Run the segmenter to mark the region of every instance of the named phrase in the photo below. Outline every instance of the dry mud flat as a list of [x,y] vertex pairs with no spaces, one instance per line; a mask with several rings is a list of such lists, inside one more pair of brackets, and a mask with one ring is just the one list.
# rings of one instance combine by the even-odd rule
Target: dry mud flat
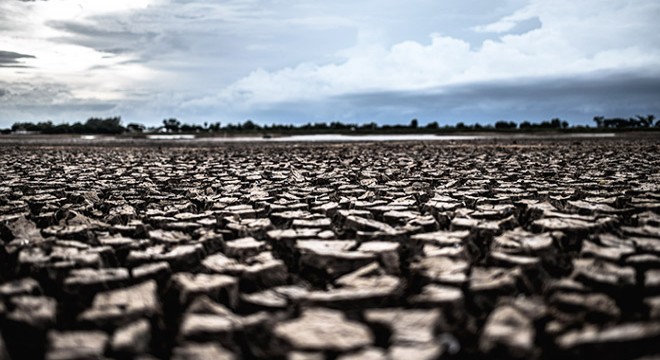
[[658,356],[660,335],[660,145],[655,139],[523,143],[428,143],[243,145],[206,147],[0,147],[0,359],[176,358],[181,359],[284,358],[296,359],[575,358],[623,359]]

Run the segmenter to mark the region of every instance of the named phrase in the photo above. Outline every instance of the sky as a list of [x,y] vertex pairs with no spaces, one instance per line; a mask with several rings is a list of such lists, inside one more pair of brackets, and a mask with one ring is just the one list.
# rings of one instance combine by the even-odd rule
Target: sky
[[490,123],[501,119],[538,121],[559,117],[574,124],[592,124],[593,115],[628,116],[660,113],[660,0],[366,0],[362,1],[260,0],[0,0],[0,129],[19,121],[77,122],[91,117],[122,116],[124,123],[160,124],[163,118],[175,117],[184,122],[201,124],[205,122],[237,123],[250,119],[260,124],[334,121],[389,124],[406,123],[416,117],[421,124],[437,121],[441,124]]

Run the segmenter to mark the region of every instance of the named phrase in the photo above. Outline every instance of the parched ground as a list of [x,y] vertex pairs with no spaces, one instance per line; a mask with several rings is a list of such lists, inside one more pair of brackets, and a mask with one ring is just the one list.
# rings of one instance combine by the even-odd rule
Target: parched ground
[[660,356],[660,140],[637,139],[446,143],[314,144],[243,144],[189,147],[161,146],[42,146],[0,146],[0,359],[176,358],[181,359],[279,358],[302,359],[433,359],[437,358],[616,359]]

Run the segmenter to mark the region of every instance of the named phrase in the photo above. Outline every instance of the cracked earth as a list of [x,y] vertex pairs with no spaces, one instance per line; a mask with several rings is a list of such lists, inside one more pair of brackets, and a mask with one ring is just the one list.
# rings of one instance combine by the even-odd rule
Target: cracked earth
[[142,144],[115,146],[0,146],[0,359],[100,359],[106,358],[241,359],[401,359],[572,358],[631,359],[660,355],[660,144],[654,139],[597,139],[593,140],[330,144],[243,144],[204,146],[150,146]]

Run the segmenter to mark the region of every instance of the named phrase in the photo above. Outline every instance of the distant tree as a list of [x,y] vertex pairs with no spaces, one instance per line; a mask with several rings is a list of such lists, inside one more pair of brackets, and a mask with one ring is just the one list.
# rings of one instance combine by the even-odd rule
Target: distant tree
[[260,126],[256,124],[251,120],[248,119],[243,123],[242,128],[247,131],[252,131],[260,129]]
[[632,128],[642,127],[644,122],[641,120],[645,118],[642,117],[631,117],[627,120],[627,124],[623,127]]
[[[60,123],[44,131],[45,133],[54,134],[63,134],[70,133],[71,131],[71,126],[67,123]],[[100,133],[100,131],[97,131],[95,127],[85,127],[85,133]]]
[[35,124],[30,123],[26,122],[17,122],[13,124],[12,123],[11,130],[14,131],[37,131]]
[[208,127],[209,131],[214,132],[219,132],[221,129],[221,122],[217,122],[210,124]]
[[[82,133],[103,134],[121,134],[126,130],[121,125],[121,117],[117,116],[116,117],[104,118],[106,119],[92,117],[88,119],[82,127]],[[56,126],[56,133],[62,133],[71,132],[72,128],[67,124],[61,124]]]
[[129,123],[126,127],[126,128],[129,132],[136,133],[141,133],[145,131],[146,129],[144,125],[136,123]]
[[497,129],[503,130],[510,129],[515,129],[517,128],[517,124],[514,122],[509,122],[501,120],[501,121],[496,122],[495,127]]
[[455,128],[460,130],[464,130],[468,128],[467,127],[463,122],[460,122],[456,124]]
[[167,132],[179,132],[180,130],[181,125],[180,121],[175,118],[168,118],[170,119],[165,119],[163,120],[163,124]]
[[426,127],[428,129],[430,129],[434,130],[439,128],[439,125],[437,121],[435,121],[427,124]]
[[523,129],[526,130],[532,128],[532,124],[528,121],[522,121],[524,122],[520,123],[519,127],[522,131]]
[[561,124],[561,128],[564,129],[568,129],[569,125],[570,124],[566,121],[562,121]]
[[333,129],[340,130],[344,129],[348,129],[350,127],[340,122],[331,122],[330,124],[330,128]]
[[604,117],[602,116],[595,116],[593,119],[594,123],[595,121],[597,125],[597,128],[602,128],[604,125]]
[[607,118],[603,120],[603,124],[605,128],[625,129],[626,128],[635,127],[637,120],[635,119],[630,120],[632,119],[616,118]]
[[76,122],[70,126],[70,130],[69,132],[77,134],[81,134],[87,132],[86,129],[85,125],[79,122]]
[[418,120],[416,119],[412,119],[410,123],[409,127],[413,129],[417,129],[418,127]]
[[562,121],[558,118],[553,118],[550,122],[550,127],[554,129],[558,129],[561,128]]
[[49,122],[43,122],[36,124],[31,123],[27,122],[18,122],[13,124],[11,128],[12,131],[26,131],[33,132],[42,131],[43,127],[47,124],[50,127],[52,127],[52,122],[48,121]]
[[654,123],[655,119],[655,116],[650,114],[646,116],[635,115],[641,125],[645,127],[652,127]]
[[374,122],[369,122],[371,123],[364,123],[360,128],[360,129],[369,130],[375,130],[378,128],[378,124]]

